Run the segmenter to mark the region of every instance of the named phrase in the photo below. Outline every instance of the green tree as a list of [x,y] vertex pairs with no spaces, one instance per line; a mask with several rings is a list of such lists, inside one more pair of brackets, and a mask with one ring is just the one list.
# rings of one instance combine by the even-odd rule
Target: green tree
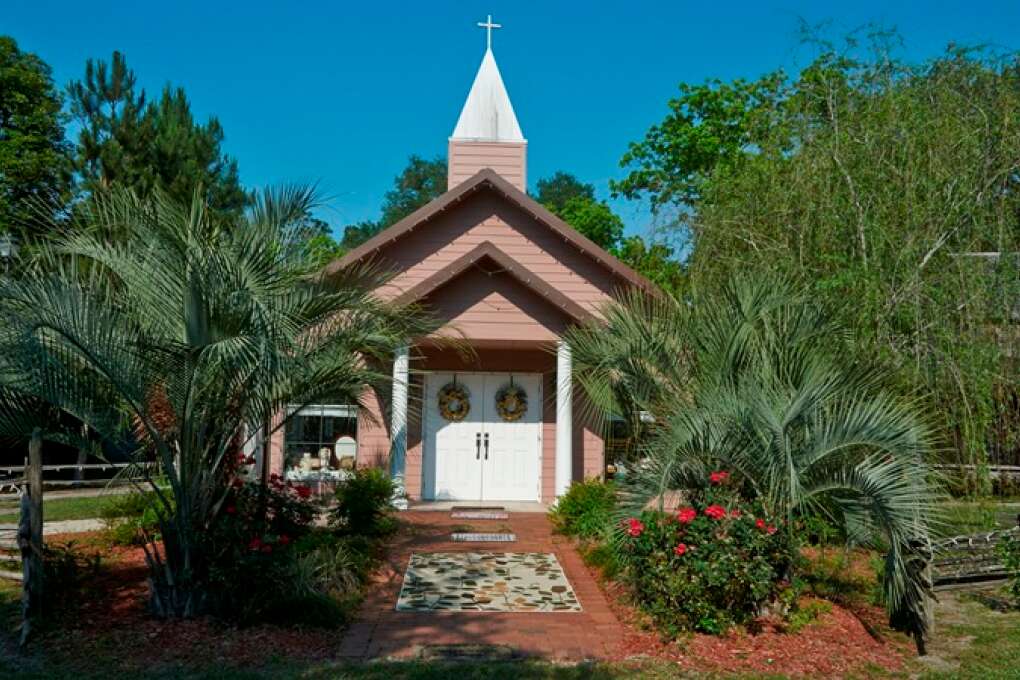
[[686,280],[686,274],[684,266],[677,258],[672,247],[663,243],[653,242],[647,244],[642,237],[635,235],[623,239],[614,253],[620,260],[666,291],[677,294],[683,290]]
[[[870,358],[893,365],[905,388],[919,392],[938,416],[940,444],[950,461],[974,465],[980,473],[990,459],[1005,463],[1020,462],[1020,421],[1013,407],[1020,385],[1014,358],[1020,349],[1013,327],[1020,290],[1020,79],[1018,56],[954,49],[924,64],[897,61],[880,42],[841,52],[826,49],[795,77],[769,76],[758,82],[683,87],[683,97],[670,103],[670,115],[623,159],[634,170],[618,190],[629,196],[647,196],[655,206],[677,205],[693,247],[687,262],[693,286],[720,286],[737,271],[769,270],[806,283],[857,335],[859,346]],[[975,492],[986,488],[987,478],[980,474],[971,480]]]
[[854,350],[849,329],[811,301],[811,294],[781,279],[734,276],[716,288],[700,289],[687,299],[635,295],[606,305],[602,321],[567,331],[578,381],[592,402],[610,414],[650,413],[655,419],[641,448],[642,460],[620,487],[623,512],[638,513],[652,502],[661,506],[668,494],[702,488],[710,471],[722,468],[736,472],[746,495],[763,503],[792,532],[796,521],[820,511],[837,523],[849,543],[870,543],[886,550],[884,588],[891,616],[922,639],[927,630],[928,587],[916,566],[927,546],[938,496],[928,483],[932,439],[928,423],[915,400],[892,389],[889,370]]
[[393,186],[385,195],[381,210],[381,218],[377,221],[365,221],[345,227],[340,244],[343,249],[348,250],[362,244],[376,234],[395,223],[444,193],[447,185],[447,162],[441,157],[427,160],[417,155],[411,155],[405,168],[393,179]]
[[623,221],[605,202],[596,200],[594,186],[580,181],[573,175],[559,170],[549,178],[541,179],[536,183],[536,200],[592,241],[607,251],[613,251],[623,238]]
[[8,36],[0,36],[0,233],[12,232],[23,240],[33,240],[51,221],[53,214],[63,208],[69,196],[71,184],[71,168],[68,146],[64,139],[61,111],[62,99],[53,82],[50,67],[37,56],[20,50],[16,42]]
[[[213,215],[201,197],[180,205],[157,188],[146,201],[117,188],[96,194],[74,217],[77,227],[46,255],[52,260],[44,273],[26,280],[0,280],[0,426],[14,429],[0,435],[23,436],[22,425],[32,420],[11,413],[35,413],[47,407],[73,418],[109,442],[133,441],[139,460],[157,460],[169,490],[149,477],[160,525],[160,545],[153,539],[147,547],[153,610],[171,618],[200,615],[210,601],[210,545],[203,538],[221,515],[230,480],[225,471],[249,438],[292,404],[307,404],[328,396],[358,403],[367,388],[384,386],[391,378],[385,367],[395,348],[432,331],[436,325],[416,308],[383,303],[372,292],[378,281],[364,271],[344,271],[318,278],[298,244],[313,202],[309,190],[266,191],[230,229],[222,228],[223,217]],[[111,220],[127,233],[114,244],[98,235],[109,232]],[[92,264],[81,268],[67,258]]]
[[394,179],[394,187],[386,193],[383,201],[381,218],[379,222],[380,229],[387,228],[444,193],[447,188],[447,161],[441,157],[428,160],[416,155],[409,156],[407,167]]
[[341,249],[345,252],[357,247],[371,238],[382,230],[378,221],[368,220],[344,227],[343,235],[339,244]]
[[581,198],[592,202],[596,201],[595,188],[593,184],[581,182],[575,175],[561,171],[557,171],[551,177],[540,179],[536,182],[536,200],[550,210],[556,212],[563,209],[570,200]]
[[145,90],[136,87],[137,78],[121,52],[114,52],[110,62],[87,60],[84,80],[72,82],[68,88],[72,113],[81,127],[75,157],[76,168],[82,178],[82,188],[91,194],[118,186],[129,189],[145,198],[158,188],[179,201],[189,201],[196,190],[201,190],[210,207],[220,215],[239,215],[248,199],[238,180],[236,162],[222,154],[223,131],[217,119],[211,118],[203,125],[194,121],[186,95],[182,89],[166,86],[157,101],[147,103]]
[[298,240],[307,254],[312,267],[321,268],[342,256],[345,251],[342,245],[336,242],[332,236],[332,230],[325,221],[312,217],[308,217],[298,236]]
[[681,83],[679,97],[668,101],[669,112],[662,122],[652,126],[640,142],[632,143],[621,160],[621,167],[632,169],[627,177],[610,183],[613,193],[629,198],[647,197],[654,211],[669,204],[695,204],[701,195],[704,185],[716,171],[754,152],[755,147],[775,132],[775,123],[785,95],[786,78],[780,71],[752,82],[739,79],[726,83],[716,80],[696,85]]

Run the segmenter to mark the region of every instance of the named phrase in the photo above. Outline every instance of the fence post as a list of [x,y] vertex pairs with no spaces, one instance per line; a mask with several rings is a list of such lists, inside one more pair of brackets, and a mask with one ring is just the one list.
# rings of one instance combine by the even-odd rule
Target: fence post
[[20,507],[21,511],[18,534],[18,543],[22,560],[23,578],[22,611],[23,619],[19,646],[25,646],[32,631],[33,624],[39,617],[42,611],[43,583],[43,496],[42,469],[42,437],[40,428],[34,428],[29,445],[29,455],[25,471],[27,486],[27,492],[22,495]]

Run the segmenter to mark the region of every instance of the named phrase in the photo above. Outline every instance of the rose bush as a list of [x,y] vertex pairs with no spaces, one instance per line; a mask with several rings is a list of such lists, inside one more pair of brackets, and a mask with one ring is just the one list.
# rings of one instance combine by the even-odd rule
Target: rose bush
[[638,605],[649,614],[666,633],[674,636],[684,629],[718,633],[755,617],[766,603],[777,599],[784,587],[795,552],[789,532],[777,530],[777,523],[767,515],[759,504],[746,501],[728,484],[729,473],[713,473],[706,488],[690,492],[679,510],[669,513],[649,510],[622,521],[619,551],[624,576]]
[[209,570],[215,601],[210,603],[213,611],[226,618],[244,623],[260,620],[263,614],[291,596],[293,589],[292,574],[297,556],[295,543],[311,531],[318,509],[310,488],[285,481],[274,474],[265,488],[256,482],[245,481],[241,476],[234,477],[219,513],[206,535],[210,560]]

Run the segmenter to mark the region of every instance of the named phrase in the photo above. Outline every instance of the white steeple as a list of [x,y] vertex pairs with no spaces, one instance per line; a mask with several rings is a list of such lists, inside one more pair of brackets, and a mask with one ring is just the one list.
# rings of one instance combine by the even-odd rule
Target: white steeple
[[527,143],[523,136],[491,49],[492,30],[501,28],[500,24],[493,24],[491,14],[484,23],[478,23],[479,27],[486,29],[486,50],[452,135],[448,142],[448,188],[452,189],[488,167],[522,191],[526,191],[526,167]]
[[491,49],[487,48],[450,140],[462,140],[504,142],[521,142],[525,141]]

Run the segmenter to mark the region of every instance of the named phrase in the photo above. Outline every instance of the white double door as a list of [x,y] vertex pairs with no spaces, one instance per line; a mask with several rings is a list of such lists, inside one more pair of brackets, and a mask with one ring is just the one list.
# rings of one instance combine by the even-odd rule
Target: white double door
[[454,373],[427,375],[424,410],[424,497],[434,500],[507,501],[535,501],[540,499],[541,427],[542,396],[540,374],[513,374],[513,382],[527,393],[527,412],[518,421],[506,422],[496,411],[496,393],[511,380],[510,374],[482,373],[456,373],[456,381],[469,393],[470,411],[461,422],[449,422],[439,413],[438,392],[454,380]]

